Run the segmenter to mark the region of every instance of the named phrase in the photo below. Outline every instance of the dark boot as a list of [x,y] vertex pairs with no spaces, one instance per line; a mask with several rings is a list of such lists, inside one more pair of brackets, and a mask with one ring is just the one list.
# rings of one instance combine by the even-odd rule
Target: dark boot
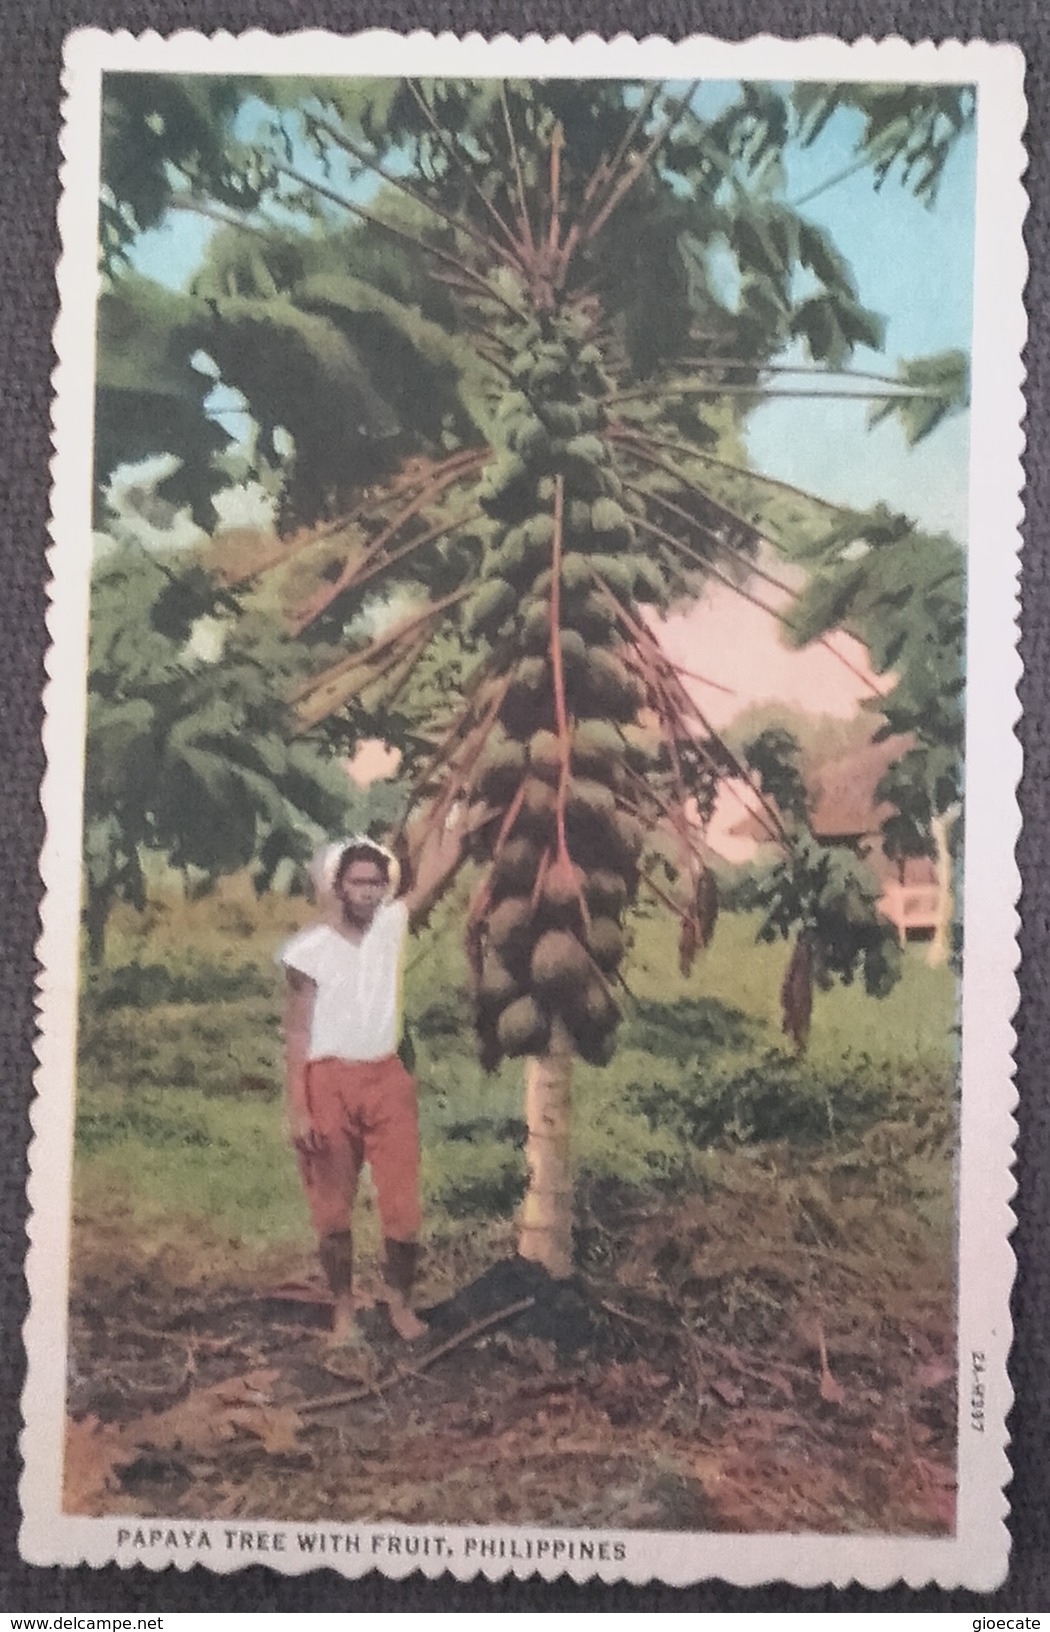
[[386,1237],[384,1244],[385,1254],[385,1280],[389,1291],[388,1310],[391,1323],[398,1335],[406,1341],[414,1341],[426,1334],[427,1328],[411,1310],[409,1297],[415,1278],[419,1255],[419,1243],[396,1241]]
[[319,1256],[333,1299],[333,1320],[331,1340],[334,1345],[344,1346],[353,1345],[361,1341],[354,1311],[352,1293],[352,1266],[353,1262],[352,1235],[349,1230],[324,1235],[319,1242]]

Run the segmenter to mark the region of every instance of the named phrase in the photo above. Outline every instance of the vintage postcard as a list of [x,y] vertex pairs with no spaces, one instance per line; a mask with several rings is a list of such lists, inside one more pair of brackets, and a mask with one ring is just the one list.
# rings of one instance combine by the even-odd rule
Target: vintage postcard
[[992,1587],[1005,1575],[1017,804],[1015,617],[1022,487],[1024,63],[1008,45],[404,37],[82,34],[68,41],[58,330],[39,1069],[34,1107],[21,1551],[31,1563],[505,1577]]

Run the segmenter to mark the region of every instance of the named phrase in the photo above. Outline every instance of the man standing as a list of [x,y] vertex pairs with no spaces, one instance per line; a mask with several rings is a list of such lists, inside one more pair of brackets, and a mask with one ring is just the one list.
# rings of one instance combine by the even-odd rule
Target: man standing
[[390,1320],[399,1337],[412,1342],[427,1331],[408,1302],[418,1259],[419,1206],[419,1146],[416,1085],[396,1053],[401,1039],[401,975],[410,904],[394,898],[396,863],[385,849],[363,838],[351,841],[329,858],[335,910],[330,921],[316,923],[288,941],[277,955],[287,974],[284,1028],[288,1116],[310,1212],[319,1240],[320,1260],[334,1299],[333,1342],[349,1346],[360,1340],[352,1299],[352,1212],[361,1165],[370,1164],[383,1234]]

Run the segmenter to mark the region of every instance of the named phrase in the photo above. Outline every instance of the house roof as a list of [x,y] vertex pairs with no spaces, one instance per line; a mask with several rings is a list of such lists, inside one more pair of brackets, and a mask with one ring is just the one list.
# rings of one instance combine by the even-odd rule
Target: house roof
[[866,746],[820,767],[809,782],[812,800],[811,825],[814,835],[824,838],[855,837],[877,833],[894,808],[889,802],[877,800],[876,790],[885,773],[912,746],[913,738],[898,734]]
[[[808,775],[806,780],[811,802],[810,824],[816,837],[827,839],[854,839],[877,835],[884,821],[894,811],[891,804],[876,799],[876,790],[884,774],[914,743],[909,735],[897,734],[827,762]],[[752,813],[744,817],[730,829],[733,837],[750,838],[761,844],[769,841],[768,823]]]

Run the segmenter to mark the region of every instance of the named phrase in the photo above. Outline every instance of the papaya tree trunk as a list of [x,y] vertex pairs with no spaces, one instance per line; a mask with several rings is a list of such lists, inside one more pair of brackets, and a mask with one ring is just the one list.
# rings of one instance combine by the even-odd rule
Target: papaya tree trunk
[[552,1024],[549,1048],[545,1055],[528,1059],[525,1066],[526,1151],[528,1186],[522,1207],[518,1251],[521,1256],[542,1265],[553,1278],[566,1279],[572,1272],[572,1185],[570,1163],[571,1088],[573,1049],[565,1027],[558,1019]]
[[952,862],[949,842],[951,829],[958,813],[958,807],[952,807],[946,813],[934,817],[931,826],[935,847],[935,861],[938,890],[937,916],[934,935],[927,949],[927,964],[931,967],[943,966],[948,957],[951,922],[953,917]]

